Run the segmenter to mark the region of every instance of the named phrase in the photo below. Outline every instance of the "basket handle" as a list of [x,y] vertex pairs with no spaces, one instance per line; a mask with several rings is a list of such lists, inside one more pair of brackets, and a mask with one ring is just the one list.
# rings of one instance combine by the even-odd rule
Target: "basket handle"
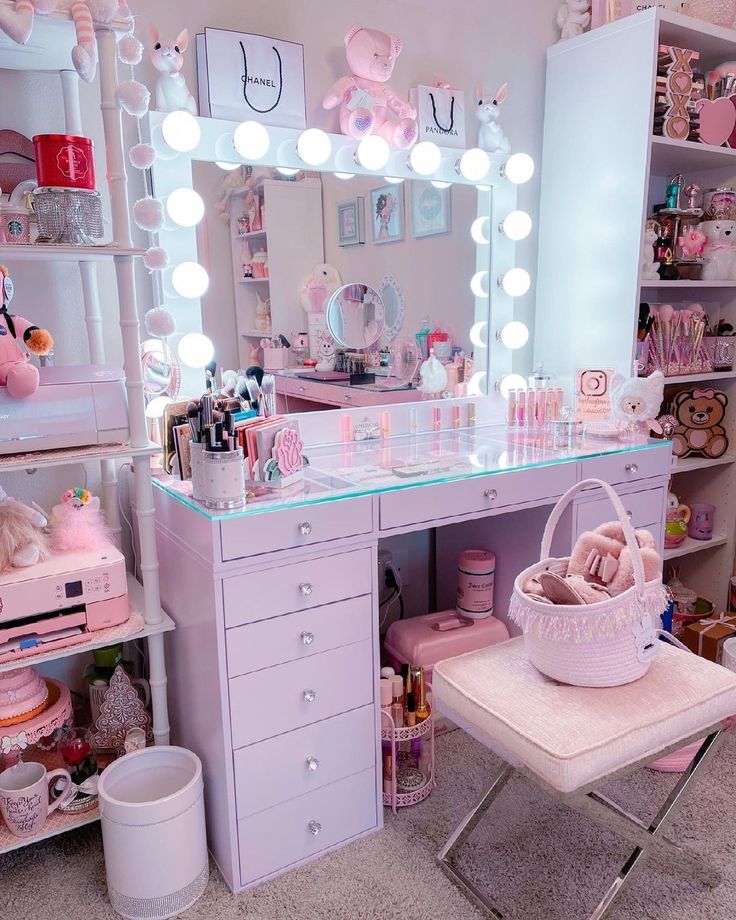
[[625,539],[631,553],[637,594],[642,597],[644,592],[645,582],[644,568],[639,545],[626,511],[617,493],[609,484],[601,479],[590,478],[575,484],[559,499],[549,518],[545,528],[541,546],[541,561],[550,557],[551,543],[558,524],[565,510],[575,496],[586,489],[592,486],[600,487],[605,491],[615,510],[622,527]]

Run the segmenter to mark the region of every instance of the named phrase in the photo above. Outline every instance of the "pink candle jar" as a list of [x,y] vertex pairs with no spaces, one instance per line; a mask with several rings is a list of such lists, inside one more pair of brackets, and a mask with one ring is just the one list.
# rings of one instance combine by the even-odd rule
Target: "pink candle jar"
[[21,206],[4,203],[0,205],[0,242],[8,244],[30,244],[30,216],[28,210]]
[[458,562],[458,583],[456,609],[461,616],[472,619],[482,619],[493,615],[493,601],[495,570],[495,553],[485,549],[469,549],[460,554]]

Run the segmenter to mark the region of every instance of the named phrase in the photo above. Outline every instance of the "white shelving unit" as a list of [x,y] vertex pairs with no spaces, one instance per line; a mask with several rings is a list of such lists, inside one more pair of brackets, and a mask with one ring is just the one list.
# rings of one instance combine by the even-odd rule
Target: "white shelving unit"
[[[535,358],[571,392],[573,368],[611,367],[628,376],[634,364],[639,303],[695,300],[720,303],[721,315],[736,325],[736,282],[642,280],[639,274],[645,222],[653,202],[662,201],[667,179],[678,172],[704,188],[733,184],[736,179],[736,150],[654,136],[652,132],[658,46],[666,44],[700,51],[699,68],[706,70],[735,57],[736,32],[654,7],[550,48],[548,53],[535,348]],[[724,610],[728,604],[728,581],[733,569],[736,510],[736,468],[731,454],[717,460],[690,458],[673,466],[673,490],[684,503],[705,502],[716,505],[716,534],[711,542],[688,540],[665,556],[677,560],[683,581]],[[723,390],[729,397],[730,438],[736,450],[736,370],[667,378],[667,385],[705,383]]]
[[[100,462],[104,505],[109,524],[116,533],[120,531],[117,488],[118,460],[130,459],[134,473],[135,502],[138,514],[141,582],[129,577],[129,597],[133,616],[128,628],[94,633],[89,643],[1,664],[0,671],[78,654],[117,641],[146,638],[151,691],[154,741],[158,744],[168,744],[169,732],[163,635],[175,625],[161,610],[150,459],[159,449],[149,441],[145,416],[134,266],[134,259],[142,253],[132,243],[121,113],[117,101],[116,29],[126,28],[124,21],[95,27],[99,56],[99,85],[111,209],[113,242],[102,246],[0,246],[0,260],[12,269],[14,262],[38,260],[40,274],[44,263],[69,262],[79,265],[90,359],[93,364],[105,364],[104,334],[97,281],[97,263],[113,261],[117,285],[119,321],[125,364],[130,436],[130,444],[13,455],[0,458],[0,474],[23,469],[41,469],[92,461]],[[74,26],[67,11],[36,19],[32,37],[27,45],[18,46],[0,32],[0,82],[3,70],[58,72],[62,87],[66,133],[84,134],[77,75],[71,68],[71,50],[76,43]],[[0,853],[96,820],[96,812],[79,815],[66,815],[49,822],[37,837],[10,840],[0,832]],[[14,8],[14,0],[0,0],[0,8]]]
[[[251,363],[249,349],[268,334],[254,329],[257,297],[271,302],[272,329],[289,337],[295,332],[307,331],[307,317],[300,305],[298,295],[300,285],[319,262],[324,262],[324,239],[322,208],[322,184],[318,178],[306,178],[297,182],[264,179],[255,190],[265,202],[265,228],[240,235],[237,220],[244,212],[242,191],[232,193],[229,203],[230,231],[240,361],[242,368]],[[242,278],[242,247],[246,241],[254,254],[262,248],[268,252],[269,278]]]

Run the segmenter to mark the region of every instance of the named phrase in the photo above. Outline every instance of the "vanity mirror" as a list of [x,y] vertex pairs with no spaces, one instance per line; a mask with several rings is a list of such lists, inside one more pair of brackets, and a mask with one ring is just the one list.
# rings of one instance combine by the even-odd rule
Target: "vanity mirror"
[[[528,274],[515,266],[515,242],[503,230],[503,221],[516,207],[516,187],[503,173],[513,172],[506,156],[474,152],[485,169],[468,169],[468,153],[440,149],[439,166],[432,175],[417,174],[404,151],[391,151],[388,162],[369,170],[349,137],[324,134],[331,152],[319,169],[308,168],[297,153],[298,130],[258,127],[260,146],[243,143],[251,128],[223,121],[152,112],[148,117],[149,138],[158,154],[152,169],[152,193],[163,201],[168,220],[155,241],[169,253],[171,267],[157,277],[160,300],[176,313],[178,333],[203,332],[213,343],[219,369],[260,364],[275,374],[280,410],[303,411],[342,405],[363,406],[417,400],[416,385],[390,370],[392,341],[413,341],[421,362],[431,351],[450,366],[449,395],[464,393],[463,379],[471,396],[491,392],[511,370],[511,354],[496,335],[514,316],[514,299],[528,290]],[[318,381],[313,366],[327,367],[357,351],[374,381],[351,387],[343,381]],[[181,393],[201,392],[202,368],[182,367]],[[373,291],[360,319],[348,292]],[[181,209],[181,190],[186,190],[193,206]],[[410,365],[406,344],[400,349],[402,368]]]

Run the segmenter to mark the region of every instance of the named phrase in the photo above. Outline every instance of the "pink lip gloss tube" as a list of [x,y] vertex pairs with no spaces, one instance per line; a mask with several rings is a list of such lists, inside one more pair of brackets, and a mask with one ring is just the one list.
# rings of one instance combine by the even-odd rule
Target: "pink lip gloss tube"
[[459,406],[453,406],[452,413],[453,428],[458,430],[461,426],[461,410]]
[[517,426],[518,429],[524,429],[525,425],[525,394],[523,390],[519,390],[517,393],[516,416]]
[[381,418],[381,424],[383,435],[386,438],[390,436],[390,411],[383,411]]
[[433,408],[433,430],[438,433],[441,429],[441,408]]
[[533,429],[535,426],[535,408],[536,404],[535,399],[535,390],[531,388],[527,389],[525,394],[526,402],[526,409],[525,413],[526,421],[526,425],[528,429]]
[[548,395],[547,390],[543,389],[536,391],[537,402],[536,407],[536,419],[537,427],[541,429],[545,428],[548,399]]
[[517,398],[517,391],[513,389],[509,391],[507,407],[507,424],[509,428],[516,428]]
[[348,414],[342,417],[342,439],[345,443],[353,441],[352,419]]

